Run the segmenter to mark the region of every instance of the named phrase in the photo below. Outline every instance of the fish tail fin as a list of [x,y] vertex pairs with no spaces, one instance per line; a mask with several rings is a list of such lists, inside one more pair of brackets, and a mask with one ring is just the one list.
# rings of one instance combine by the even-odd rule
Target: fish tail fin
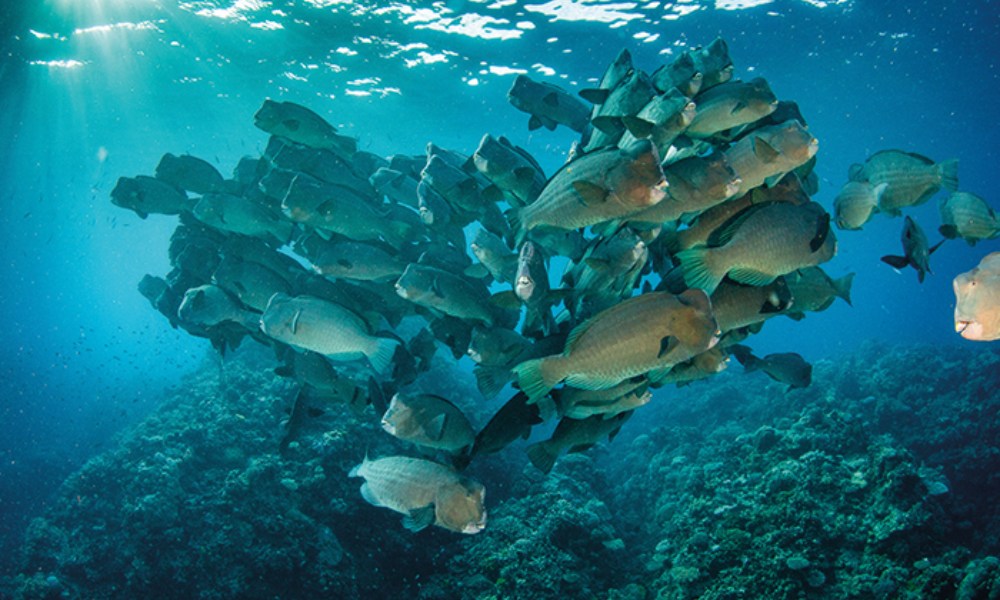
[[681,266],[685,283],[692,288],[699,288],[710,294],[714,291],[724,277],[725,273],[718,273],[718,268],[714,263],[710,248],[702,247],[697,247],[678,252],[676,258]]
[[477,365],[473,370],[478,388],[483,395],[488,398],[492,398],[496,396],[510,380],[512,375],[511,370],[504,367]]
[[958,159],[952,159],[939,163],[938,167],[941,178],[942,187],[949,191],[953,192],[958,189]]
[[544,396],[564,378],[559,367],[561,362],[557,356],[552,356],[538,359],[534,359],[523,362],[515,366],[513,370],[517,376],[521,390],[527,395],[529,403],[534,403]]
[[850,273],[842,277],[833,281],[833,285],[836,295],[844,300],[849,306],[853,306],[850,294],[855,273]]
[[549,442],[540,442],[529,446],[526,450],[529,459],[533,465],[541,471],[547,474],[552,470],[558,456],[550,447]]
[[389,367],[394,356],[396,350],[400,343],[399,341],[389,338],[381,338],[376,338],[376,342],[371,352],[366,355],[374,370],[378,373],[385,373]]

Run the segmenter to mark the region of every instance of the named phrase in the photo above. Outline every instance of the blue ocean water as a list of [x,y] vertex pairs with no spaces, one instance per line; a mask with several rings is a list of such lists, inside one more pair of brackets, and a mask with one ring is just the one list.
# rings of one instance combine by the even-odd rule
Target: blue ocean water
[[[141,420],[178,381],[211,353],[206,342],[172,328],[135,289],[143,274],[168,272],[166,248],[177,218],[154,215],[145,220],[110,204],[109,193],[120,175],[151,174],[162,153],[190,153],[207,159],[225,173],[244,155],[261,153],[268,136],[252,126],[252,116],[265,97],[308,105],[376,154],[422,153],[428,141],[471,154],[484,133],[506,136],[534,154],[549,175],[559,167],[576,135],[565,129],[528,131],[526,115],[509,106],[505,94],[517,72],[576,91],[592,85],[622,47],[631,50],[635,63],[650,72],[687,47],[706,44],[719,35],[727,39],[738,77],[764,76],[780,99],[796,100],[819,143],[817,200],[829,209],[850,165],[881,149],[900,148],[940,160],[958,158],[960,189],[979,194],[997,208],[995,173],[1000,154],[1000,65],[1000,11],[993,0],[933,3],[800,0],[718,0],[714,2],[588,2],[583,0],[405,3],[238,0],[231,1],[51,0],[2,8],[0,45],[0,179],[1,294],[5,327],[0,364],[0,550],[15,547],[30,517],[39,515],[64,477],[112,443],[117,433]],[[972,248],[959,241],[947,242],[931,259],[933,274],[920,285],[913,271],[895,272],[878,257],[899,252],[902,220],[878,216],[861,231],[838,231],[839,254],[825,269],[834,276],[856,271],[851,307],[841,302],[800,322],[773,320],[753,342],[757,353],[794,351],[813,361],[853,351],[868,340],[983,349],[988,346],[962,340],[953,331],[951,280],[1000,245],[990,240]],[[937,241],[937,199],[910,212]]]

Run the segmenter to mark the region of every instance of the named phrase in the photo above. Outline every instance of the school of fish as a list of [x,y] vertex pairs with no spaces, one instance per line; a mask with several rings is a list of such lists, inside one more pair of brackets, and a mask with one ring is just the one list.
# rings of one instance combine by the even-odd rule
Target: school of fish
[[[637,66],[623,49],[592,87],[578,93],[519,74],[507,95],[512,106],[530,115],[529,129],[566,127],[581,135],[561,169],[547,175],[528,151],[487,132],[471,156],[430,143],[423,154],[382,156],[365,151],[312,110],[292,102],[264,101],[253,123],[271,136],[262,156],[242,158],[229,179],[200,157],[166,154],[152,176],[122,177],[111,194],[112,202],[145,218],[150,214],[180,215],[168,252],[173,269],[164,277],[146,275],[138,289],[171,323],[227,352],[247,337],[274,349],[278,373],[300,386],[281,447],[286,450],[303,416],[331,401],[344,403],[366,419],[371,405],[382,428],[420,456],[366,457],[350,474],[364,479],[363,499],[402,514],[406,528],[417,530],[432,525],[471,535],[486,527],[485,486],[461,473],[477,456],[500,451],[548,421],[559,420],[550,437],[527,446],[528,459],[546,473],[563,453],[583,451],[616,434],[633,413],[652,400],[652,389],[708,378],[726,368],[730,357],[793,388],[809,385],[812,367],[794,352],[755,357],[744,342],[772,318],[825,310],[839,297],[849,304],[853,272],[835,279],[820,267],[838,253],[833,224],[844,230],[859,229],[876,213],[896,216],[945,189],[953,193],[941,203],[942,235],[974,243],[1000,236],[997,217],[982,198],[957,190],[957,160],[940,163],[906,151],[885,150],[854,166],[830,213],[815,200],[818,143],[795,103],[778,97],[764,78],[738,81],[724,39],[685,51],[650,73]],[[956,279],[955,329],[969,340],[1000,338],[1000,255],[993,253],[976,269]],[[478,431],[462,409],[477,400],[425,394],[421,385],[438,350],[472,359],[479,389],[487,399],[508,390],[510,397]],[[898,268],[913,265],[922,281],[934,249],[917,223],[907,216],[902,255],[882,259]]]

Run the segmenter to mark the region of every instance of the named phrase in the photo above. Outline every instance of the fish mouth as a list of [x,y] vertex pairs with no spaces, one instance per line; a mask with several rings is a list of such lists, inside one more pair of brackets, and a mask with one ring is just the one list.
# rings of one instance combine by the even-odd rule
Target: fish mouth
[[961,319],[955,321],[955,330],[965,339],[973,341],[981,341],[991,339],[984,336],[984,329],[983,324],[975,320],[969,320]]
[[486,523],[486,511],[484,510],[481,518],[477,521],[468,523],[463,527],[462,532],[466,534],[475,534],[485,529]]
[[387,432],[392,435],[395,435],[395,429],[394,425],[385,419],[381,419],[381,427]]

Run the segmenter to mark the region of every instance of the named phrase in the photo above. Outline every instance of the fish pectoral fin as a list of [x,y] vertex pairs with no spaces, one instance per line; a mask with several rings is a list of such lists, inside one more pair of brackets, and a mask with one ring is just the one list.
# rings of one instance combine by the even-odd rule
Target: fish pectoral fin
[[499,292],[491,296],[491,303],[500,308],[508,310],[519,310],[521,306],[521,301],[513,290],[504,290],[506,291]]
[[816,233],[810,242],[810,251],[815,252],[822,248],[830,232],[830,214],[825,212],[818,220]]
[[374,506],[379,507],[385,506],[383,504],[376,496],[369,486],[367,482],[366,482],[361,485],[361,494],[365,501]]
[[780,152],[760,137],[755,137],[752,143],[754,154],[765,163],[770,163],[776,161],[780,156]]
[[567,451],[567,453],[577,453],[584,452],[592,448],[597,444],[594,443],[584,443],[586,444],[581,444],[570,447]]
[[661,340],[657,358],[662,358],[674,349],[679,343],[676,337],[672,336],[665,336]]
[[298,330],[298,325],[302,312],[301,308],[295,312],[293,316],[290,327],[291,328],[292,334],[296,334]]
[[936,244],[928,249],[928,255],[930,255],[934,253],[946,240],[947,239],[942,239]]
[[477,263],[465,268],[463,272],[464,275],[470,277],[477,279],[484,279],[491,275],[489,271],[482,263]]
[[590,268],[602,274],[609,272],[611,269],[611,264],[607,259],[591,257],[584,260],[585,264]]
[[335,263],[344,268],[349,269],[353,269],[353,264],[349,260],[342,258],[338,258]]
[[426,430],[429,436],[436,441],[440,441],[443,437],[447,424],[447,414],[440,414],[428,422]]
[[443,294],[437,277],[434,277],[431,283],[430,290],[434,295],[440,298],[444,298],[444,294]]
[[514,169],[514,174],[519,184],[524,185],[529,185],[533,183],[535,178],[536,172],[533,168],[525,166]]
[[416,532],[424,529],[433,523],[435,518],[434,504],[431,504],[424,507],[412,510],[403,518],[402,523],[405,528],[411,531]]
[[556,92],[551,92],[542,97],[542,102],[548,106],[553,107],[558,107],[559,105],[558,96]]
[[291,131],[297,131],[300,127],[300,122],[295,119],[287,119],[282,121],[282,125],[286,128]]
[[606,134],[611,135],[617,134],[621,131],[622,121],[620,117],[604,116],[597,116],[591,122],[593,127]]
[[626,116],[621,119],[622,123],[629,132],[636,138],[645,138],[651,136],[655,124],[647,120],[632,116]]
[[731,114],[734,115],[747,108],[747,103],[743,101],[738,101],[731,110]]
[[585,181],[574,181],[572,185],[578,196],[578,200],[585,206],[589,206],[605,202],[609,198],[608,189],[593,183]]
[[611,90],[600,88],[587,88],[589,89],[584,89],[579,92],[580,97],[595,105],[603,104],[607,100]]
[[939,231],[945,238],[950,239],[955,239],[958,235],[958,231],[955,225],[946,224],[939,227]]

